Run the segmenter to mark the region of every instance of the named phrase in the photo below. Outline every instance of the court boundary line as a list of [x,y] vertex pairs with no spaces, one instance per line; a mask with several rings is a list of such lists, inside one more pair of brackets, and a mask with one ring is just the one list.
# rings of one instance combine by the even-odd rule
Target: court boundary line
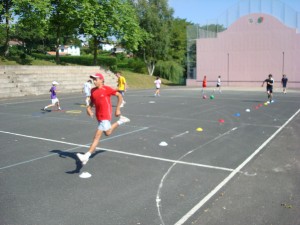
[[[142,158],[152,159],[160,161],[185,165],[195,166],[205,168],[230,172],[231,172],[235,169],[230,168],[213,166],[204,164],[195,163],[183,161],[169,159],[152,156],[126,152],[118,150],[105,148],[97,147],[95,149],[100,150],[115,153],[127,155]],[[34,139],[64,144],[79,147],[87,148],[91,147],[89,145],[85,145],[68,142],[57,140],[38,137],[27,135],[0,130],[0,133],[9,134],[11,135],[24,137]],[[29,160],[0,168],[0,170],[27,163],[40,159],[49,157],[50,156],[55,155],[58,153],[54,153],[41,157],[37,157],[39,158]],[[144,127],[133,132],[129,132],[116,136],[109,138],[103,139],[102,141],[130,134],[148,129],[148,127]]]
[[[0,106],[5,105],[15,105],[22,104],[31,103],[40,102],[52,100],[48,97],[49,98],[44,97],[46,98],[38,98],[34,100],[25,101],[11,102],[0,102]],[[59,98],[60,102],[62,100],[74,99],[78,99],[79,93],[78,96],[66,97]],[[67,94],[66,92],[65,94]],[[23,97],[25,97],[24,95]],[[82,104],[84,104],[83,102]]]
[[[159,218],[161,223],[161,225],[165,225],[164,221],[162,217],[161,210],[161,191],[163,187],[164,183],[164,182],[166,178],[172,170],[177,164],[175,161],[168,169],[161,179],[160,183],[157,190],[156,199],[156,205],[158,213]],[[210,144],[225,136],[230,134],[236,130],[238,129],[238,127],[234,127],[220,135],[201,145],[189,151],[177,159],[180,160],[184,158],[190,154],[195,152],[197,150],[201,149]]]
[[173,225],[182,225],[192,216],[208,201],[222,188],[238,173],[242,171],[240,170],[251,161],[270,141],[274,139],[279,132],[283,130],[283,128],[287,126],[292,120],[295,117],[299,114],[300,110],[299,108],[283,125],[279,128],[261,145],[247,158],[237,167],[220,183],[210,192],[197,204],[180,219]]

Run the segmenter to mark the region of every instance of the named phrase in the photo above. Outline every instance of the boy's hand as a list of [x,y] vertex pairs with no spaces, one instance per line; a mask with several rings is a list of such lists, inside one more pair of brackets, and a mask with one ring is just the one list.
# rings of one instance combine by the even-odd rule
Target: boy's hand
[[115,112],[115,116],[118,117],[122,114],[121,113],[120,109],[117,108]]
[[92,119],[94,116],[94,114],[90,106],[88,106],[86,110],[89,117],[90,116]]

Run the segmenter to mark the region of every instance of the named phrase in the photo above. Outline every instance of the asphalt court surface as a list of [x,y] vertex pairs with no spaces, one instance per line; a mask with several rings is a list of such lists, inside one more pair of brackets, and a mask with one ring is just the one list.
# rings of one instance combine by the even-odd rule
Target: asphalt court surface
[[[295,149],[299,149],[299,122],[300,92],[292,92],[287,94],[275,93],[275,103],[264,105],[267,96],[263,88],[259,91],[241,91],[225,90],[221,93],[214,93],[215,99],[202,99],[200,89],[186,88],[169,88],[163,89],[160,97],[153,97],[154,90],[137,90],[128,91],[125,96],[126,104],[121,110],[123,115],[130,118],[131,122],[119,127],[110,137],[103,137],[95,153],[86,165],[82,166],[76,157],[76,152],[86,152],[92,140],[97,124],[95,120],[88,117],[85,112],[84,98],[80,93],[58,95],[63,111],[44,111],[39,110],[50,103],[49,96],[26,97],[0,100],[0,225],[40,224],[49,225],[89,224],[118,225],[221,224],[283,224],[278,221],[284,220],[285,224],[300,224],[298,215],[300,205],[299,190],[299,155]],[[84,172],[88,172],[93,176],[84,179],[78,176]],[[273,199],[270,204],[265,204],[269,198]],[[206,95],[214,94],[210,91]],[[267,173],[268,169],[274,173]],[[167,145],[161,146],[164,141]]]

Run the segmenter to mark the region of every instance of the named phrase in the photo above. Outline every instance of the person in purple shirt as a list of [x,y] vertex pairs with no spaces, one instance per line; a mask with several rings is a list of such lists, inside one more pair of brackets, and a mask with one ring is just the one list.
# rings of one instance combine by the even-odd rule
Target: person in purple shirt
[[48,91],[52,94],[50,94],[51,102],[53,104],[48,105],[43,108],[44,111],[48,108],[56,106],[58,110],[61,110],[60,104],[56,94],[57,93],[57,89],[56,85],[58,85],[58,82],[54,81],[52,82],[52,86],[50,90]]

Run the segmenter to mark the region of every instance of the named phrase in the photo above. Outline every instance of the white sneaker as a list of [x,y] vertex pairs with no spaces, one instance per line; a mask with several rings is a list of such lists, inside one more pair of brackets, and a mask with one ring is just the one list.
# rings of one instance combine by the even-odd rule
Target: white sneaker
[[124,105],[125,104],[121,103],[120,108],[124,107]]
[[119,125],[130,122],[130,119],[126,117],[122,116],[120,116],[120,119],[118,121]]
[[89,158],[90,157],[88,157],[84,154],[78,153],[76,154],[79,159],[82,163],[84,165],[88,162]]

